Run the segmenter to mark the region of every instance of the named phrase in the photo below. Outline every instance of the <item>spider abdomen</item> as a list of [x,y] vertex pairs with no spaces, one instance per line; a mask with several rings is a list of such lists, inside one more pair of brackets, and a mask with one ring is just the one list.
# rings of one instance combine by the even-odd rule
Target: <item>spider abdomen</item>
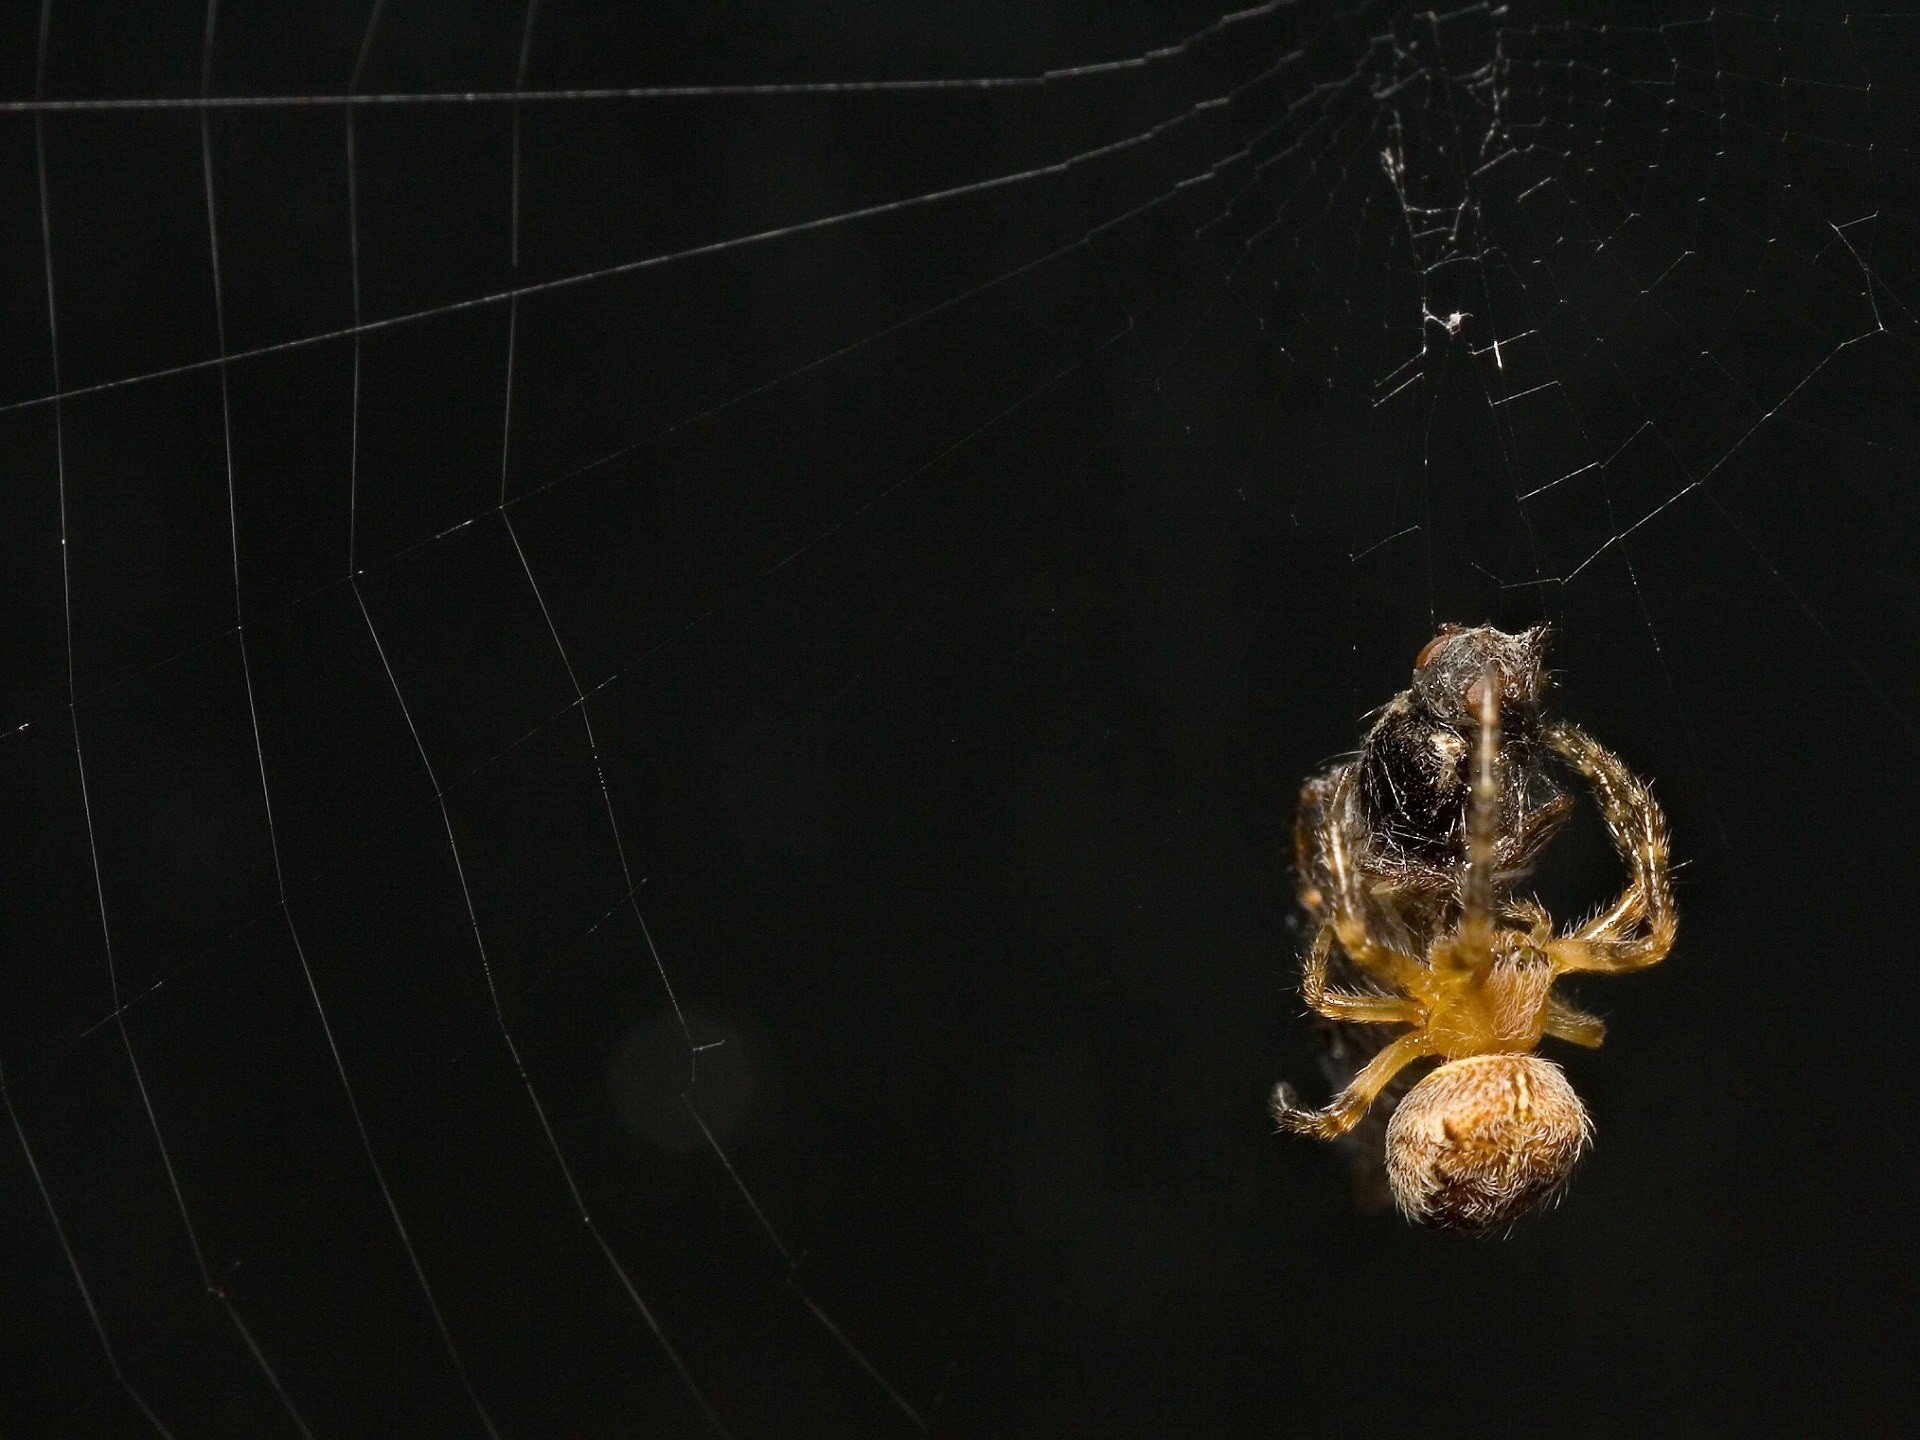
[[1514,1221],[1562,1188],[1590,1141],[1592,1127],[1584,1106],[1558,1066],[1532,1055],[1489,1054],[1451,1061],[1436,1068],[1408,1093],[1394,1113],[1386,1135],[1386,1167],[1398,1208],[1410,1219],[1435,1229],[1481,1235]]

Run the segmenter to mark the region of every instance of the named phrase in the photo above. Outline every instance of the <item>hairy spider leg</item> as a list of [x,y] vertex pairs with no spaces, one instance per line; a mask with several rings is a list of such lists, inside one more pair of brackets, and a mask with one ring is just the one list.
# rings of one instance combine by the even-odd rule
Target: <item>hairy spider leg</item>
[[1589,1048],[1596,1048],[1603,1043],[1606,1031],[1605,1022],[1598,1017],[1578,1008],[1558,995],[1550,995],[1547,1004],[1545,1033],[1558,1039]]
[[[1362,916],[1364,902],[1337,815],[1351,781],[1351,771],[1344,774],[1325,813],[1329,818],[1322,831],[1329,877],[1328,918],[1316,935],[1306,963],[1302,991],[1311,1007],[1331,1018],[1368,1023],[1403,1023],[1419,1026],[1425,1009],[1411,994],[1373,996],[1327,991],[1325,983],[1334,940],[1359,967],[1403,992],[1421,988],[1426,968],[1418,961],[1371,939]],[[1277,1122],[1288,1130],[1328,1140],[1345,1133],[1361,1120],[1384,1087],[1410,1062],[1434,1052],[1423,1027],[1408,1031],[1381,1049],[1325,1108],[1315,1111],[1300,1105],[1292,1088],[1282,1083],[1273,1092],[1272,1109]]]
[[1351,769],[1342,775],[1322,833],[1330,882],[1329,921],[1344,951],[1353,962],[1400,991],[1415,990],[1426,972],[1423,963],[1371,938],[1364,920],[1365,901],[1338,817],[1353,779]]
[[1466,834],[1465,873],[1461,889],[1461,915],[1456,946],[1444,947],[1455,963],[1481,972],[1490,967],[1493,959],[1494,875],[1499,826],[1499,755],[1498,675],[1490,664],[1476,683],[1478,720]]
[[1353,1128],[1362,1118],[1383,1089],[1406,1065],[1435,1051],[1422,1029],[1401,1035],[1376,1054],[1334,1101],[1319,1111],[1308,1110],[1298,1106],[1292,1088],[1284,1083],[1275,1087],[1272,1102],[1274,1117],[1284,1129],[1322,1139],[1333,1139]]
[[1546,741],[1591,783],[1613,842],[1630,872],[1628,888],[1611,907],[1569,936],[1548,943],[1557,972],[1628,972],[1656,964],[1669,953],[1678,927],[1669,878],[1668,838],[1664,814],[1646,786],[1614,755],[1574,725],[1562,722],[1549,727]]
[[1628,861],[1631,883],[1615,902],[1574,931],[1569,938],[1585,941],[1620,939],[1630,931],[1646,914],[1646,892],[1638,863],[1640,848],[1621,838],[1617,796],[1611,805],[1607,783],[1582,761],[1582,752],[1596,752],[1614,760],[1615,767],[1624,773],[1624,767],[1590,737],[1570,725],[1560,725],[1545,734],[1549,746],[1580,771],[1592,785],[1614,841]]
[[1353,1023],[1417,1023],[1422,1016],[1418,1002],[1406,997],[1333,990],[1327,989],[1327,976],[1335,935],[1331,925],[1323,925],[1315,936],[1304,966],[1302,996],[1313,1011],[1328,1018]]
[[1302,789],[1294,831],[1295,870],[1299,880],[1299,901],[1316,921],[1323,919],[1326,904],[1325,896],[1321,888],[1319,858],[1324,846],[1323,836],[1329,822],[1330,797],[1337,793],[1337,787],[1330,776],[1316,776],[1307,781]]

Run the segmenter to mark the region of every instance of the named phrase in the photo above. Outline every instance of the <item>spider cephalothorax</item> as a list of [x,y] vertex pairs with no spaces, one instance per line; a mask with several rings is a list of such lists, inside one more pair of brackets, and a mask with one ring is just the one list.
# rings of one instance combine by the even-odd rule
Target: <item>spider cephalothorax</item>
[[[1559,1068],[1533,1054],[1545,1036],[1598,1046],[1605,1027],[1554,993],[1559,976],[1582,971],[1624,972],[1657,963],[1671,946],[1675,929],[1664,817],[1643,783],[1579,728],[1540,714],[1539,633],[1447,630],[1422,652],[1413,689],[1389,706],[1367,741],[1385,770],[1414,763],[1398,749],[1460,733],[1459,705],[1469,706],[1457,846],[1448,848],[1435,828],[1431,855],[1409,854],[1403,837],[1372,828],[1378,812],[1355,791],[1364,784],[1369,752],[1308,784],[1298,833],[1303,901],[1319,925],[1306,958],[1303,992],[1311,1008],[1334,1023],[1337,1036],[1364,1035],[1348,1052],[1371,1055],[1330,1105],[1318,1111],[1301,1108],[1285,1085],[1275,1091],[1274,1112],[1284,1128],[1328,1139],[1350,1132],[1410,1063],[1434,1057],[1443,1062],[1401,1098],[1384,1135],[1385,1173],[1403,1213],[1439,1228],[1482,1234],[1516,1218],[1563,1185],[1591,1135],[1586,1113]],[[1551,754],[1586,779],[1631,876],[1628,888],[1610,908],[1561,935],[1542,906],[1511,895],[1511,886],[1571,807],[1569,796],[1529,807],[1527,791]],[[1509,715],[1523,731],[1517,752],[1502,734]],[[1397,713],[1413,728],[1381,732]],[[1348,988],[1328,986],[1336,962]],[[1507,754],[1517,753],[1523,770],[1508,770]]]

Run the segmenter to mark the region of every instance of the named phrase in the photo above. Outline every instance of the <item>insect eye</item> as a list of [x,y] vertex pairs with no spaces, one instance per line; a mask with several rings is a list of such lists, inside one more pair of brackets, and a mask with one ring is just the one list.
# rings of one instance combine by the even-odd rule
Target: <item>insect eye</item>
[[1425,644],[1416,657],[1415,670],[1424,668],[1443,644],[1453,638],[1453,631],[1444,629],[1441,633]]

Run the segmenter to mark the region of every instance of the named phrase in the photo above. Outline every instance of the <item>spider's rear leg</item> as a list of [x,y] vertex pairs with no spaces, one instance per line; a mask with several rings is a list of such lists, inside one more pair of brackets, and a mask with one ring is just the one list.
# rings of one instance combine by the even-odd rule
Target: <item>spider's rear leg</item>
[[1284,1084],[1275,1087],[1272,1103],[1274,1116],[1283,1129],[1328,1140],[1347,1132],[1364,1117],[1369,1107],[1389,1082],[1410,1062],[1435,1052],[1432,1043],[1421,1029],[1403,1034],[1383,1048],[1330,1104],[1319,1110],[1309,1110],[1299,1105],[1292,1088]]

